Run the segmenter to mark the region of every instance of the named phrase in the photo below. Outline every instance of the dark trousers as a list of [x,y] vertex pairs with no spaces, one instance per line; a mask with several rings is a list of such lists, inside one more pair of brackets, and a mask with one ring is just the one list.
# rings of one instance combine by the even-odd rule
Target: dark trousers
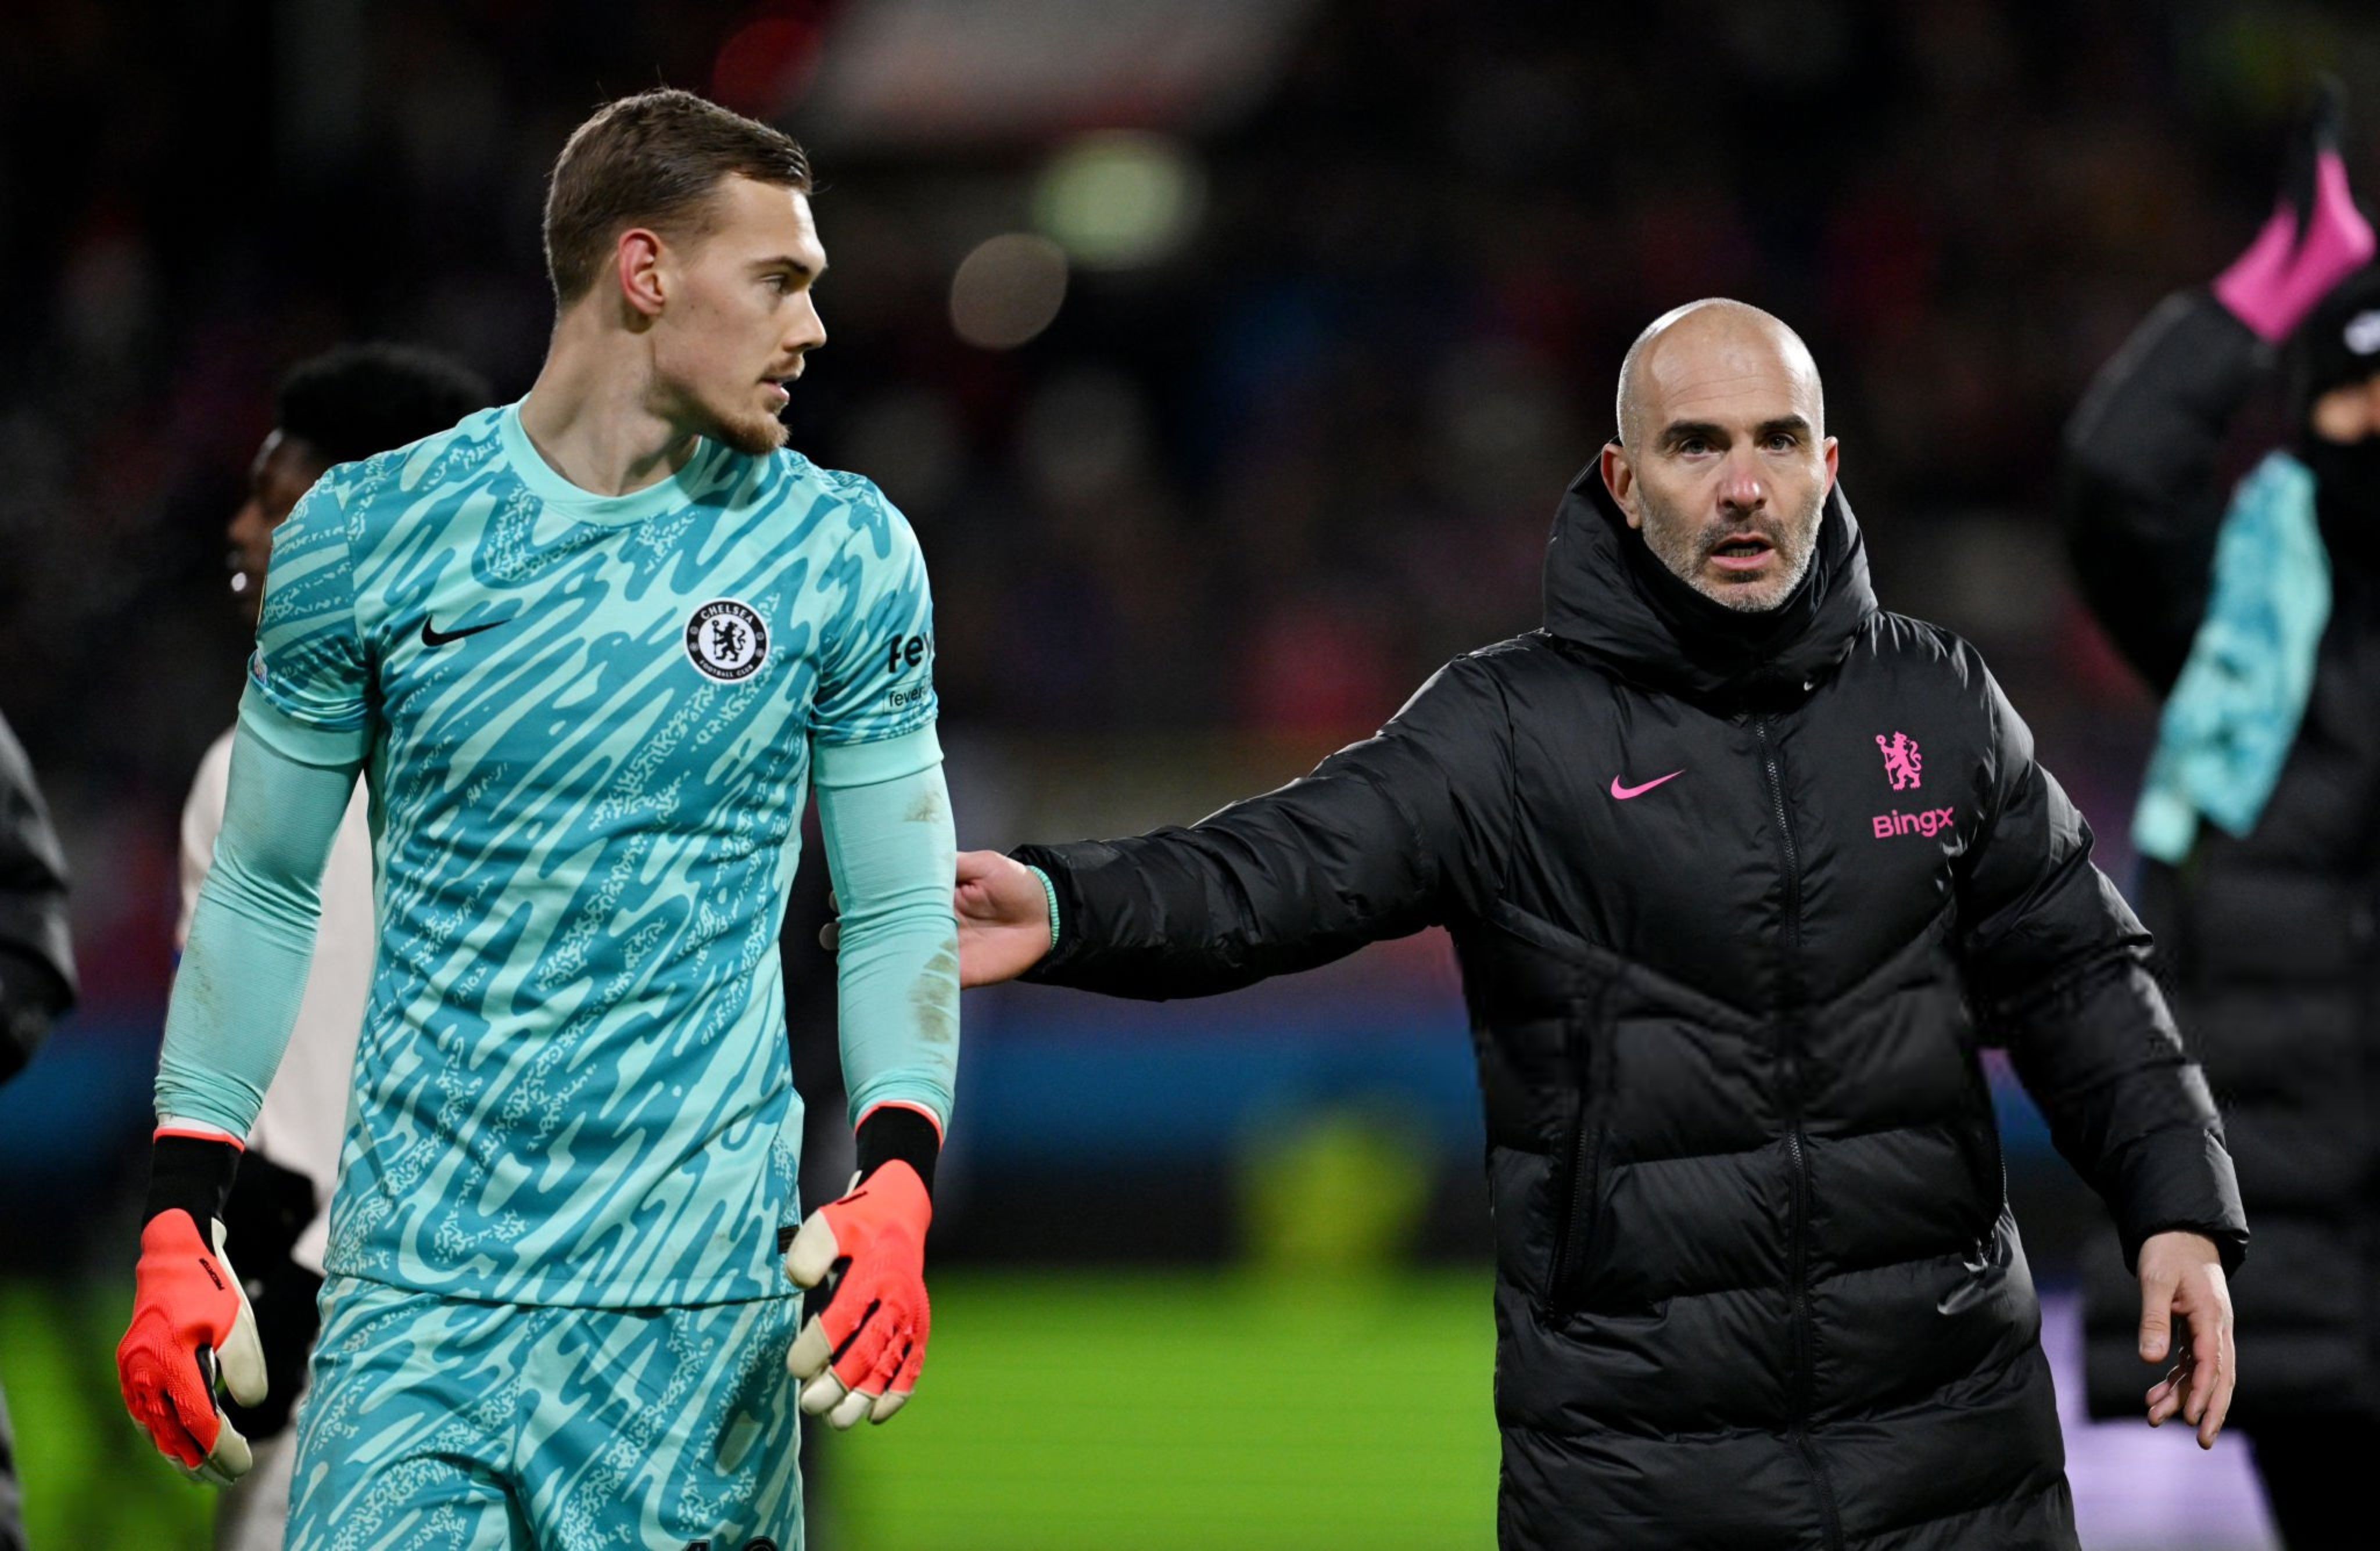
[[2368,1547],[2374,1544],[2374,1530],[2369,1517],[2370,1472],[2380,1444],[2380,1420],[2311,1417],[2262,1424],[2250,1436],[2269,1506],[2287,1551],[2329,1551],[2333,1548]]

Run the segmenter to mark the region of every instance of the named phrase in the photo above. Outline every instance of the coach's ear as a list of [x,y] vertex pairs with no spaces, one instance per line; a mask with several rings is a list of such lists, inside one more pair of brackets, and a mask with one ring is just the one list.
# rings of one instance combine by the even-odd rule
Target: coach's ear
[[634,227],[622,233],[615,247],[615,273],[624,303],[634,316],[631,321],[657,319],[664,309],[669,284],[667,249],[661,236],[649,228]]
[[1600,454],[1600,471],[1608,491],[1615,503],[1620,507],[1633,529],[1641,529],[1642,522],[1633,466],[1626,449],[1618,440],[1605,442]]

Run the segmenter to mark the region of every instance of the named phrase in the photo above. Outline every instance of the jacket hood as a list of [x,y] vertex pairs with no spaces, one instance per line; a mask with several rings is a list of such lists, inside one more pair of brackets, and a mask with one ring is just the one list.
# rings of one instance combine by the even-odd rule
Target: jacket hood
[[1824,503],[1815,555],[1801,583],[1779,608],[1756,614],[1729,610],[1671,574],[1631,527],[1604,485],[1598,459],[1573,479],[1557,513],[1544,572],[1545,629],[1586,650],[1626,677],[1702,699],[1798,689],[1841,663],[1856,634],[1876,609],[1862,535],[1838,481]]

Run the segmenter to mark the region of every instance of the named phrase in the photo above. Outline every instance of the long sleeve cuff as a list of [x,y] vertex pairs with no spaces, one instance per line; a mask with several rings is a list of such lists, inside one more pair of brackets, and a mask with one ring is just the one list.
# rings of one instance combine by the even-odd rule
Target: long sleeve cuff
[[862,1116],[856,1132],[856,1161],[862,1179],[884,1164],[894,1160],[909,1163],[931,1196],[942,1135],[936,1120],[919,1108],[896,1101],[879,1105]]
[[2121,1149],[2107,1164],[2101,1186],[2116,1213],[2127,1270],[2136,1269],[2140,1248],[2150,1237],[2168,1230],[2189,1230],[2210,1238],[2217,1247],[2227,1274],[2235,1273],[2245,1255],[2249,1231],[2231,1158],[2216,1128],[2210,1126],[2176,1126],[2151,1132]]

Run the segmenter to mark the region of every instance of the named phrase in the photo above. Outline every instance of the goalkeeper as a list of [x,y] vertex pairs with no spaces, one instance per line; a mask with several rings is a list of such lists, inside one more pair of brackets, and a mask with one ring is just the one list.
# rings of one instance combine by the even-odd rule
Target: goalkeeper
[[[544,233],[559,313],[546,365],[526,398],[414,444],[326,472],[277,532],[214,861],[193,915],[157,1077],[158,1131],[132,1321],[117,1354],[126,1404],[166,1454],[198,1476],[233,1479],[251,1461],[216,1392],[257,1401],[262,1359],[220,1223],[225,1197],[303,989],[322,862],[359,773],[369,771],[380,932],[325,1256],[321,1332],[299,1418],[288,1546],[798,1545],[795,1403],[841,1425],[892,1416],[915,1387],[929,1334],[921,1256],[957,1050],[956,958],[945,890],[954,844],[936,738],[927,576],[910,528],[871,484],[783,450],[786,387],[825,336],[810,289],[827,265],[809,211],[808,160],[791,139],[680,91],[613,102],[573,134],[552,176]],[[776,940],[811,784],[851,937],[839,969],[841,1039],[863,1181],[795,1230],[799,1101],[791,1084]],[[798,1334],[795,1287],[842,1275]]]

